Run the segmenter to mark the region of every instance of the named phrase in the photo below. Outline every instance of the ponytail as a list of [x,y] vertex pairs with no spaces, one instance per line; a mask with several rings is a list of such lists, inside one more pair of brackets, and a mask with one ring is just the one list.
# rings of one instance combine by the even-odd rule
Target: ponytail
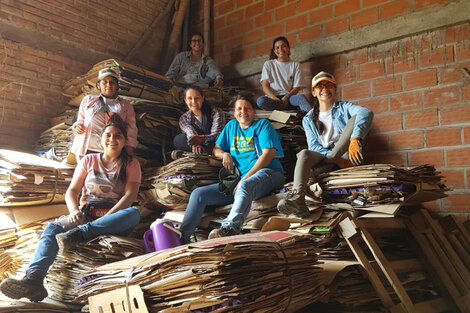
[[312,121],[314,124],[319,134],[321,135],[323,134],[325,130],[325,126],[319,119],[319,102],[317,97],[313,97],[313,106],[312,104],[313,109],[313,113],[311,116]]

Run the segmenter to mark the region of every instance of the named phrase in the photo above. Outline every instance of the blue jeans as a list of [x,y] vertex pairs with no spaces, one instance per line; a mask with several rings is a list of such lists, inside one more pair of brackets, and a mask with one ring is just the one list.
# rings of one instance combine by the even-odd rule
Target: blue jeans
[[263,168],[247,179],[240,182],[234,195],[228,195],[221,194],[218,190],[218,184],[215,184],[199,187],[192,191],[180,229],[182,233],[182,242],[187,243],[190,237],[194,232],[200,221],[207,205],[225,205],[233,203],[233,205],[228,216],[222,221],[222,228],[232,228],[235,232],[239,233],[243,225],[245,219],[251,208],[252,201],[267,195],[273,191],[276,187],[280,187],[284,182],[284,175],[280,172],[267,168]]
[[58,252],[58,245],[55,237],[57,234],[65,232],[76,227],[81,230],[84,238],[86,240],[102,235],[129,235],[139,222],[140,218],[140,211],[135,207],[130,207],[118,211],[114,213],[86,223],[81,225],[76,226],[68,223],[68,216],[63,216],[50,223],[46,226],[38,243],[32,260],[26,272],[28,273],[39,272],[45,277],[49,268],[53,264]]
[[[312,108],[304,95],[300,94],[297,94],[289,97],[289,104],[293,107],[289,109],[299,109],[305,112],[309,112]],[[257,98],[257,105],[260,109],[272,111],[273,110],[277,110],[284,109],[280,106],[280,102],[275,101],[267,96],[262,96]],[[279,95],[280,99],[283,97]]]

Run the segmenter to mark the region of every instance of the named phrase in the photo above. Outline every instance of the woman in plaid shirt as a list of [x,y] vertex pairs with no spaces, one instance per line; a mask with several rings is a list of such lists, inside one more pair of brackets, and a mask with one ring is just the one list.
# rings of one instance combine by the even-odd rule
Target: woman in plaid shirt
[[223,111],[219,108],[211,107],[208,103],[204,101],[203,90],[198,86],[190,86],[184,90],[184,100],[189,110],[180,117],[179,123],[182,133],[177,135],[174,139],[174,145],[175,149],[191,152],[198,154],[204,153],[211,154],[215,141],[225,125],[225,117]]

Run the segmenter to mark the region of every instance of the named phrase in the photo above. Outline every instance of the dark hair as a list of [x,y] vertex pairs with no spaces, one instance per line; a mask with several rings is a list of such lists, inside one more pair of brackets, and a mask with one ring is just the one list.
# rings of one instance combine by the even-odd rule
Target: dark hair
[[[211,133],[212,123],[213,122],[212,117],[212,110],[213,112],[211,105],[204,100],[203,101],[201,109],[202,113],[201,126],[201,131],[205,134],[209,134]],[[192,85],[194,86],[189,86],[185,88],[184,93],[184,98],[186,98],[186,95],[189,90],[195,90],[200,93],[201,96],[204,97],[204,95],[203,91],[201,87],[196,85]]]
[[[123,121],[121,117],[117,114],[112,114],[109,121],[104,127],[102,133],[103,135],[107,128],[112,126],[118,128],[123,135],[126,140],[127,138],[127,123]],[[129,156],[125,147],[123,147],[119,156],[119,160],[121,164],[118,175],[118,179],[125,183],[127,178],[127,166],[131,159],[131,157]]]
[[243,100],[247,101],[251,104],[252,108],[256,110],[257,107],[255,102],[253,94],[249,92],[246,91],[242,91],[240,92],[232,98],[229,104],[230,107],[234,108],[237,100]]
[[[282,36],[278,36],[280,37],[277,37],[273,40],[272,47],[270,51],[270,54],[269,59],[272,60],[277,58],[276,54],[274,52],[275,43],[278,41],[284,41],[289,48],[290,48],[290,45],[286,37]],[[289,50],[288,56],[290,56],[290,52]]]
[[319,119],[319,101],[317,97],[313,97],[313,103],[311,104],[313,109],[313,111],[311,117],[312,121],[314,124],[319,134],[322,135],[325,130],[325,126]]
[[201,32],[195,31],[197,32],[193,32],[189,38],[188,41],[189,50],[191,50],[191,46],[190,48],[192,38],[195,36],[200,36],[203,42],[205,41],[204,38],[203,34]]

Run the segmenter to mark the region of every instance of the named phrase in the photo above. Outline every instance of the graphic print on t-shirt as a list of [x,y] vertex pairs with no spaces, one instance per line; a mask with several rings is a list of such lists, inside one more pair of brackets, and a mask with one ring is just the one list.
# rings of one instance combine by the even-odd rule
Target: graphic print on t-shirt
[[253,140],[253,136],[248,137],[242,136],[233,136],[233,139],[232,144],[230,149],[233,151],[239,152],[250,151],[254,151],[255,149],[254,141]]
[[102,201],[104,200],[112,202],[117,202],[120,198],[122,193],[123,185],[122,183],[118,181],[117,173],[111,173],[107,174],[97,171],[93,170],[87,177],[85,182],[86,190],[86,198],[87,202]]

